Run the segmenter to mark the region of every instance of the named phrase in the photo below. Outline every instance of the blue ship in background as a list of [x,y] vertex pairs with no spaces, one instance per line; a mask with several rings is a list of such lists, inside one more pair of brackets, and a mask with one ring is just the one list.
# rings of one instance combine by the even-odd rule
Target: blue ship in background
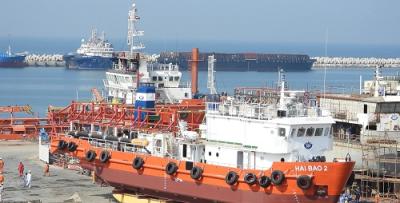
[[114,49],[111,43],[107,42],[109,41],[105,39],[104,31],[102,37],[97,37],[97,30],[92,30],[91,38],[89,38],[86,42],[83,38],[80,48],[78,48],[76,54],[69,55],[65,55],[64,58],[67,68],[72,69],[108,69],[112,68],[114,56]]
[[24,67],[28,64],[25,63],[25,59],[26,55],[22,54],[14,54],[11,52],[11,48],[9,45],[8,51],[5,53],[0,53],[0,67]]

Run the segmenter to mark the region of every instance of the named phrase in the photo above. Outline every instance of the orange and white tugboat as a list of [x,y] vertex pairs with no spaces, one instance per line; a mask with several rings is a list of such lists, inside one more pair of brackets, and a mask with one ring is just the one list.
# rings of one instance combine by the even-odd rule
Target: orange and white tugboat
[[[161,121],[154,118],[158,115],[157,110],[167,107],[154,107],[155,88],[148,85],[141,86],[136,95],[135,108],[130,112],[132,127],[117,135],[122,126],[109,124],[107,128],[97,122],[88,123],[83,119],[76,118],[70,121],[70,134],[52,134],[51,139],[51,154],[63,153],[78,158],[82,167],[93,170],[99,179],[121,191],[177,201],[192,202],[337,202],[342,191],[352,172],[355,163],[347,159],[339,159],[329,162],[321,155],[332,148],[331,126],[334,122],[331,116],[325,115],[318,107],[311,107],[301,99],[304,91],[287,91],[283,75],[281,82],[281,88],[277,100],[254,103],[254,100],[244,100],[240,97],[226,97],[221,101],[206,101],[205,121],[197,128],[187,118],[195,114],[169,117],[176,123],[170,125],[178,128],[169,129],[155,125]],[[101,118],[89,112],[100,108],[85,108],[92,117]],[[76,130],[89,130],[85,132],[72,132]],[[133,127],[138,123],[144,125]]]

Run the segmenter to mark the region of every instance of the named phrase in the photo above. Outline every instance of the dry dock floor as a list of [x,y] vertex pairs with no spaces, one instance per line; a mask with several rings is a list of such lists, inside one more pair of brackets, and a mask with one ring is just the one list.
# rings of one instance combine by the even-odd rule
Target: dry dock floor
[[[58,202],[75,202],[70,197],[77,193],[82,202],[89,202],[102,203],[113,202],[112,191],[112,187],[102,187],[97,184],[93,184],[90,177],[84,175],[80,175],[77,171],[63,169],[55,166],[50,166],[50,177],[44,177],[43,175],[44,163],[38,159],[38,144],[36,143],[19,141],[0,141],[0,157],[4,159],[5,164],[3,173],[5,180],[3,194],[3,201],[6,202]],[[22,161],[25,166],[25,171],[32,170],[32,186],[30,189],[23,186],[23,179],[19,177],[17,168],[20,161]]]

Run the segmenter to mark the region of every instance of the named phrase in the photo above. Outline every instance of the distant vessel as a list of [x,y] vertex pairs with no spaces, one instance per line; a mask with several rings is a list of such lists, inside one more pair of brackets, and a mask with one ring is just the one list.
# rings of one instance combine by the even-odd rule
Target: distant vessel
[[6,53],[0,53],[0,67],[22,67],[26,66],[25,59],[25,55],[19,54],[14,54],[11,52],[11,48],[10,45]]
[[108,99],[114,102],[129,104],[134,104],[136,100],[141,98],[141,94],[137,94],[137,91],[141,84],[145,83],[155,87],[156,92],[155,96],[157,103],[178,103],[184,99],[192,99],[191,85],[182,83],[182,74],[179,70],[178,66],[171,63],[159,63],[155,60],[156,56],[148,56],[139,51],[144,48],[144,45],[137,39],[145,34],[143,33],[145,32],[137,30],[136,23],[141,19],[137,14],[136,6],[134,3],[133,6],[129,12],[128,23],[128,39],[127,41],[131,51],[125,52],[120,52],[116,58],[113,69],[106,72],[106,78],[104,81],[104,85],[108,92]]
[[[315,60],[310,58],[308,55],[292,54],[275,54],[253,53],[199,53],[199,71],[207,71],[208,64],[207,59],[210,55],[214,55],[216,60],[216,67],[218,67],[216,71],[256,71],[260,72],[271,71],[277,71],[282,68],[286,71],[306,71],[310,70]],[[162,52],[159,58],[159,62],[165,62],[177,64],[181,67],[181,70],[188,70],[190,66],[190,62],[191,52]]]
[[86,41],[83,38],[80,48],[77,49],[77,54],[73,55],[69,55],[63,56],[66,62],[66,66],[71,69],[108,69],[112,67],[113,58],[114,54],[114,49],[111,43],[109,43],[107,39],[106,41],[104,31],[102,37],[97,37],[97,30],[92,30],[91,38]]

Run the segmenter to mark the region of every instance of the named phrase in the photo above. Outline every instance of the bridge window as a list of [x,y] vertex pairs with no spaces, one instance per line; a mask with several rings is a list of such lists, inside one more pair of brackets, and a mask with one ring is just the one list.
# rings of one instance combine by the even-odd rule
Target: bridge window
[[176,81],[180,80],[179,79],[179,76],[175,76],[174,79]]
[[286,129],[284,128],[279,128],[278,132],[280,137],[281,135],[282,137],[286,135]]
[[153,81],[157,81],[157,76],[153,76],[152,79]]
[[311,128],[308,128],[306,132],[306,136],[313,136],[315,129],[313,127],[309,127]]
[[324,136],[328,136],[329,134],[330,128],[325,128]]
[[169,81],[173,82],[171,81],[173,81],[173,77],[171,75],[169,78]]
[[160,76],[158,76],[158,81],[162,81],[164,79]]
[[323,132],[323,128],[316,128],[315,132],[315,136],[322,136]]
[[296,129],[295,128],[291,129],[291,131],[290,136],[293,137],[294,137],[295,133],[296,133]]
[[305,132],[305,128],[301,127],[302,128],[299,128],[297,132],[297,136],[300,137],[304,136]]

